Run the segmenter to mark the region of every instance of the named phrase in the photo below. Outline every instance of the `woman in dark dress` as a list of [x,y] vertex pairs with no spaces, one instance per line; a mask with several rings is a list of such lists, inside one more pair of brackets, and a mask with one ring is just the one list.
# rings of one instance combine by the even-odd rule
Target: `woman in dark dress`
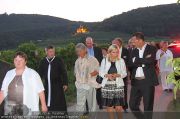
[[111,45],[108,50],[108,53],[107,58],[103,59],[100,69],[100,76],[103,77],[102,86],[102,96],[103,106],[107,107],[107,112],[109,112],[110,119],[114,119],[114,108],[115,106],[115,110],[118,114],[118,119],[121,119],[122,117],[121,110],[122,112],[122,106],[126,105],[125,104],[124,95],[124,85],[123,78],[127,76],[126,67],[123,59],[119,57],[119,47],[116,45]]

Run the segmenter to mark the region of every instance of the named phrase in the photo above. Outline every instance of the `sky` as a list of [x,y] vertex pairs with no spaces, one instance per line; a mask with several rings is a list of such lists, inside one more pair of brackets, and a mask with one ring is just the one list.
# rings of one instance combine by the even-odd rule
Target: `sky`
[[11,13],[22,14],[40,14],[54,16],[71,20],[76,21],[81,21],[92,22],[101,21],[112,16],[135,9],[141,7],[145,7],[157,5],[166,4],[176,3],[178,1],[176,0],[0,0],[0,14],[6,13],[11,14]]

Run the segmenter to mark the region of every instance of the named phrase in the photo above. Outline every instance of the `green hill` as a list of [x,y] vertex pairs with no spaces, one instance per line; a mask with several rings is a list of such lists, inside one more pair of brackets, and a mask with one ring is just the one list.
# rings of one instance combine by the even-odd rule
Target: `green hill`
[[136,9],[126,12],[123,13],[104,20],[103,22],[99,23],[96,27],[97,30],[102,31],[100,30],[111,31],[117,31],[121,32],[130,33],[130,34],[137,31],[141,31],[145,33],[146,35],[151,36],[172,36],[176,35],[180,33],[180,5],[174,4],[170,4],[168,5],[160,5],[158,6],[148,7]]
[[38,40],[44,40],[50,38],[55,38],[64,37],[73,33],[75,30],[83,22],[77,22],[71,21],[64,19],[50,16],[42,15],[28,14],[30,15],[24,14],[14,14],[6,15],[8,14],[3,14],[1,15],[0,16],[0,45],[1,49],[4,48],[11,48],[22,42],[27,42],[33,40],[33,41]]
[[[144,32],[146,36],[153,37],[169,37],[176,36],[180,34],[180,5],[174,4],[170,4],[168,5],[162,5],[150,7],[141,8],[132,10],[112,17],[104,20],[105,21],[94,23],[78,22],[60,18],[45,15],[29,14],[11,14],[9,15],[5,13],[0,15],[0,49],[6,49],[13,48],[20,44],[20,43],[33,41],[45,41],[49,43],[53,42],[56,43],[60,41],[65,40],[63,43],[67,40],[78,39],[82,39],[83,37],[80,38],[71,36],[81,24],[87,26],[90,30],[89,35],[101,40],[105,39],[105,40],[112,39],[112,37],[117,37],[122,34],[127,34],[126,37],[127,39],[128,34],[132,34],[133,32],[140,31]],[[110,35],[106,39],[107,34]]]

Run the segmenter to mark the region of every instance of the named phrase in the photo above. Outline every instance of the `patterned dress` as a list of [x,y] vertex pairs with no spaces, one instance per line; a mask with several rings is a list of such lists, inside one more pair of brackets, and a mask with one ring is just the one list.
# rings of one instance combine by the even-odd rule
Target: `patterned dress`
[[[106,84],[102,89],[102,96],[103,106],[111,107],[114,106],[123,106],[125,105],[124,96],[124,87],[117,87],[116,83],[116,79],[112,80],[108,80]],[[111,66],[108,72],[108,74],[113,74],[117,73],[117,69],[115,63],[116,62],[111,62]]]

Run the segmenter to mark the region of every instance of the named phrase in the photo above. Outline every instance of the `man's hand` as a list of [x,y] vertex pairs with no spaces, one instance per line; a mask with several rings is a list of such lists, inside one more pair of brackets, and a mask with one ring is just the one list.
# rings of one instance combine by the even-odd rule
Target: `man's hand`
[[96,71],[92,71],[94,72],[90,73],[91,77],[97,76],[98,74],[98,72]]
[[151,54],[150,54],[145,57],[146,58],[150,58],[151,56]]
[[67,87],[69,86],[65,85],[63,87],[64,92],[69,88]]
[[45,113],[49,110],[48,109],[46,105],[42,105],[41,108],[43,113]]

